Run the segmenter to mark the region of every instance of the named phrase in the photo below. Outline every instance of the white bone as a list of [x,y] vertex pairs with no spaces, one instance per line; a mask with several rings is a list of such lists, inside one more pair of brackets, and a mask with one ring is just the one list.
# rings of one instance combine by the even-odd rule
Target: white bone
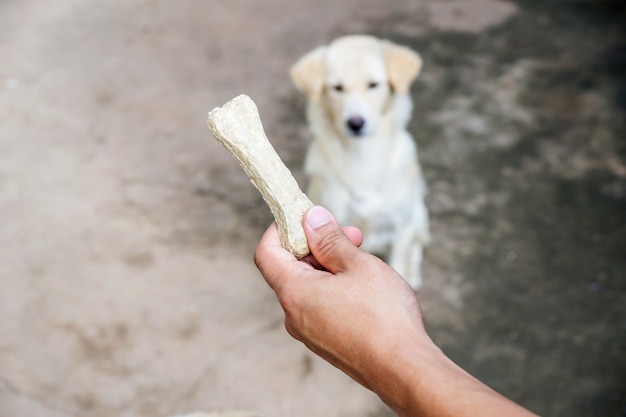
[[234,156],[258,190],[269,207],[277,223],[282,246],[299,259],[310,253],[302,225],[302,219],[305,211],[314,205],[301,190],[289,170],[284,164],[270,143],[264,131],[257,107],[249,96],[239,95],[222,106],[214,109],[208,114],[208,124],[215,138]]

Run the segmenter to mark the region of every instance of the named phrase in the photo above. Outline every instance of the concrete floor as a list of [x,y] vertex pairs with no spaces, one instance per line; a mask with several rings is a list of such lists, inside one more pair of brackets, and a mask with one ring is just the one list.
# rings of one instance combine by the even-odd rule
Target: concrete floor
[[299,180],[305,182],[301,167],[308,137],[304,119],[304,100],[289,83],[287,69],[303,53],[340,35],[362,31],[414,47],[424,56],[425,68],[414,88],[415,114],[410,129],[416,139],[430,190],[427,201],[431,213],[433,241],[424,258],[425,289],[419,294],[432,337],[454,360],[502,393],[541,414],[555,416],[626,416],[626,117],[626,12],[618,1],[564,3],[496,0],[292,2],[284,0],[227,2],[136,0],[124,2],[6,0],[0,4],[0,367],[0,416],[169,416],[195,411],[247,410],[268,417],[307,416],[390,416],[380,399],[316,357],[284,332],[281,309],[252,263],[252,251],[272,217],[237,164],[209,135],[206,112],[242,92],[256,100],[269,137]]

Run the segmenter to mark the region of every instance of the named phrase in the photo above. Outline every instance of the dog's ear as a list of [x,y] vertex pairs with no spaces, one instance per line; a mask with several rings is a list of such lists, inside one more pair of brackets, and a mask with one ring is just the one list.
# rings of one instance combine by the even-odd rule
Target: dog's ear
[[290,74],[292,81],[297,88],[307,95],[310,101],[314,101],[318,100],[322,92],[324,80],[324,64],[326,51],[326,47],[318,47],[301,58],[291,67]]
[[395,44],[389,41],[382,41],[382,47],[383,55],[390,83],[393,90],[399,94],[407,94],[413,81],[416,79],[422,67],[422,60],[418,53],[406,47]]

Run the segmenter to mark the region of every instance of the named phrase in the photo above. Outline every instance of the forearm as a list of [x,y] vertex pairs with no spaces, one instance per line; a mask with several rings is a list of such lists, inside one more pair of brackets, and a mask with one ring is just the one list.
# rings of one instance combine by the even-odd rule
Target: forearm
[[381,365],[377,371],[366,378],[366,385],[380,396],[382,400],[401,417],[436,416],[440,417],[489,416],[529,417],[535,415],[507,399],[473,377],[449,359],[443,353],[428,337],[424,337],[400,346],[392,347],[393,351],[384,352],[385,358],[380,358]]
[[270,227],[261,241],[255,254],[255,262],[270,286],[274,289],[286,315],[285,324],[289,333],[319,355],[374,392],[401,417],[439,417],[492,416],[529,417],[534,415],[509,401],[474,378],[447,358],[426,334],[418,301],[413,291],[402,277],[377,258],[361,251],[357,247],[363,236],[353,231],[347,235],[326,210],[317,207],[307,212],[303,225],[314,259],[299,261],[281,247],[276,227]]

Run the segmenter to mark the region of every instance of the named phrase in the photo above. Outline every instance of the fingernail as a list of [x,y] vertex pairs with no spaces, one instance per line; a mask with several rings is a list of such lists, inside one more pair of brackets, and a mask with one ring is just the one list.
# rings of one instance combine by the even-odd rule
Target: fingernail
[[307,211],[306,216],[306,221],[314,230],[333,221],[334,219],[330,212],[324,208],[319,206],[315,206]]

